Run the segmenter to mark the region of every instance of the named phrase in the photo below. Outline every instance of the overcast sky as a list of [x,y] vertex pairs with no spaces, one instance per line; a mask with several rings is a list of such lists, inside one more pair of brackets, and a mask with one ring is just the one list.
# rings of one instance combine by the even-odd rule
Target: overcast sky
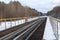
[[[15,1],[19,1],[22,5],[32,7],[30,8],[34,8],[39,11],[45,13],[48,11],[53,9],[53,7],[58,6],[60,6],[60,0],[17,0]],[[4,1],[5,3],[9,3],[11,0],[0,0],[0,1]],[[13,1],[15,0],[12,0]]]

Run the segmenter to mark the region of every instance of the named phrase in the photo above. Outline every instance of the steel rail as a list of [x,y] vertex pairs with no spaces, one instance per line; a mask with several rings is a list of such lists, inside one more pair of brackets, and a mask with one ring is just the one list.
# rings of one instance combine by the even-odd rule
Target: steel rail
[[29,34],[25,40],[28,40],[30,37],[38,28],[42,23],[43,22],[39,23],[39,25]]
[[32,25],[38,21],[38,20],[30,24],[25,27],[23,27],[9,34],[4,36],[5,37],[0,38],[0,40],[6,40],[17,34],[22,32],[24,30],[28,28]]
[[18,40],[18,38],[22,36],[29,31],[33,30],[39,22],[36,23],[29,28],[25,31],[13,39],[14,40]]

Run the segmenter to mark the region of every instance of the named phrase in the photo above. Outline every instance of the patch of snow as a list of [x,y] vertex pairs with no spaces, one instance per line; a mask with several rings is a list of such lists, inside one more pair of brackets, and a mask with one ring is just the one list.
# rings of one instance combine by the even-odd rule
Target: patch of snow
[[58,36],[59,40],[60,40],[60,22],[58,22],[58,35],[59,37]]
[[52,28],[49,17],[48,16],[47,20],[45,29],[43,37],[43,39],[48,40],[55,40],[56,39]]

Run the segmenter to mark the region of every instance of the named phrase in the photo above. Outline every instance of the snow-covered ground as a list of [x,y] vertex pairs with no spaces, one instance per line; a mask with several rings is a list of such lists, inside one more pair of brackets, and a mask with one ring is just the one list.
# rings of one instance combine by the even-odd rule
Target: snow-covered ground
[[45,39],[46,40],[55,40],[56,39],[52,28],[52,25],[51,25],[49,17],[47,17],[47,20],[45,29],[43,37],[43,40]]
[[[0,24],[0,31],[13,27],[21,24],[25,23],[25,19],[23,19],[21,20],[14,21],[2,22]],[[34,18],[30,18],[29,17],[28,22],[38,19],[40,17],[36,17]]]
[[58,22],[58,35],[59,37],[58,36],[59,40],[60,40],[60,22]]
[[[0,31],[13,27],[19,25],[25,23],[25,20],[23,18],[22,20],[13,21],[3,22],[1,22],[0,27]],[[19,23],[18,25],[18,21],[19,21]]]
[[[56,37],[55,38],[54,31],[53,31],[53,27],[57,27],[58,28],[58,40],[60,40],[60,22],[58,22],[58,24],[57,24],[57,20],[53,19],[50,20],[50,18],[49,17],[47,17],[46,27],[45,27],[44,35],[43,35],[43,39],[45,39],[45,40],[55,40],[55,39],[57,40]],[[52,23],[53,25],[51,25],[51,20],[53,21]],[[58,25],[58,26],[57,25]],[[55,30],[56,30],[56,29]],[[55,32],[56,33],[56,32]]]

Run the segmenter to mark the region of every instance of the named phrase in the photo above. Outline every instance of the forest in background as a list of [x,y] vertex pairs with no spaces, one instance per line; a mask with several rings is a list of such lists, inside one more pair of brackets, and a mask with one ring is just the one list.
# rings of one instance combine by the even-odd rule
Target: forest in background
[[37,11],[37,10],[31,8],[26,6],[22,6],[21,3],[17,2],[19,1],[16,1],[12,2],[8,3],[10,4],[3,3],[5,2],[0,2],[0,18],[11,18],[24,17],[30,17],[35,16],[33,17],[38,16],[42,15],[42,13]]
[[47,12],[48,17],[49,16],[52,16],[56,18],[60,19],[60,6],[57,6],[55,7],[51,10]]

